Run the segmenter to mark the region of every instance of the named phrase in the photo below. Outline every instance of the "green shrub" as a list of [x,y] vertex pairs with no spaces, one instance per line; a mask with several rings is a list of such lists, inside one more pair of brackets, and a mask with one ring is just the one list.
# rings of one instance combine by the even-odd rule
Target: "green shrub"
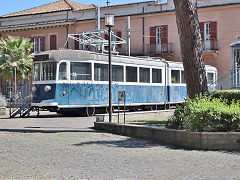
[[220,98],[201,96],[194,99],[195,100],[188,99],[185,103],[180,106],[178,106],[176,110],[172,119],[167,122],[167,127],[172,128],[181,129],[185,129],[193,131],[204,132],[219,132],[236,131],[240,131],[240,101],[236,101],[232,100],[232,101],[229,105],[227,101]]
[[7,103],[6,104],[6,100],[4,96],[0,95],[0,109],[2,107],[6,107]]
[[229,104],[234,100],[240,100],[240,90],[213,90],[215,91],[210,91],[210,93],[212,97],[225,99],[227,100]]

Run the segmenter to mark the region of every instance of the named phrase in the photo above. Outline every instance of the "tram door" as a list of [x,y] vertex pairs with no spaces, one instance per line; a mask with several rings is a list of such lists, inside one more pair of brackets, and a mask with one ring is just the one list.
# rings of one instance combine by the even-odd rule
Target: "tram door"
[[60,87],[56,89],[59,89],[58,96],[59,94],[59,104],[64,105],[68,105],[69,103],[69,78],[68,73],[69,75],[68,69],[69,63],[65,61],[64,61],[59,64],[59,70],[58,79],[59,83],[56,85]]

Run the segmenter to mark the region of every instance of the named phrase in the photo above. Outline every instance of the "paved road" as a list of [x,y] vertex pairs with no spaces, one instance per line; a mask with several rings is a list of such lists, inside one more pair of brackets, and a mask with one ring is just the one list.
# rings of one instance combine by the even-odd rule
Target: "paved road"
[[49,116],[44,115],[40,118],[14,119],[0,119],[0,179],[7,179],[11,178],[18,179],[27,179],[31,178],[40,179],[48,179],[52,178],[59,179],[142,179],[152,179],[240,179],[240,154],[215,151],[193,151],[169,147],[143,140],[94,131],[88,127],[92,125],[94,118],[60,117],[52,114]]

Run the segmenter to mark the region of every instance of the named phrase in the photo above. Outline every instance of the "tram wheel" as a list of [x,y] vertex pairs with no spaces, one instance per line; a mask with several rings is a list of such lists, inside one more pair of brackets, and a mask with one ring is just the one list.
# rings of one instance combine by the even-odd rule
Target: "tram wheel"
[[157,105],[152,105],[151,107],[151,111],[153,111],[157,110]]
[[[106,107],[105,112],[105,113],[109,113],[109,107]],[[114,107],[112,107],[112,114],[114,111]]]
[[86,115],[89,116],[93,116],[95,113],[95,108],[93,107],[87,107],[86,110]]

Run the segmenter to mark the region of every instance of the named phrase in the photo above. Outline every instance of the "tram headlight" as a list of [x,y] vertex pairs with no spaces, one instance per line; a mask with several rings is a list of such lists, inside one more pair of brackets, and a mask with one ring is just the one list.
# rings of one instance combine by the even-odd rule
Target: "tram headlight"
[[51,86],[47,85],[44,87],[45,92],[49,92],[51,90]]
[[32,92],[36,92],[37,88],[36,86],[32,86]]

